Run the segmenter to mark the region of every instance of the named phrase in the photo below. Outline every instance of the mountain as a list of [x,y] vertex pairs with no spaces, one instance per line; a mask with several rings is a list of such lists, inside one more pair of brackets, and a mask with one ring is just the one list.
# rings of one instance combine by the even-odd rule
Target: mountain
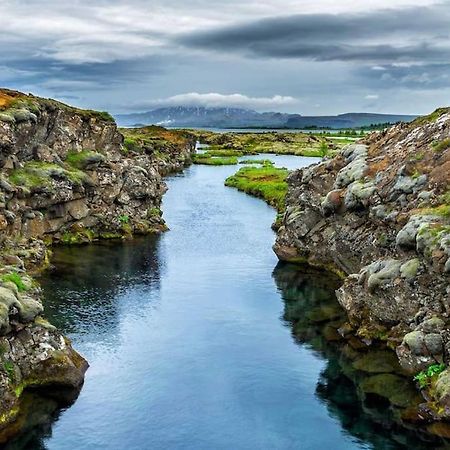
[[373,124],[394,123],[401,121],[409,122],[417,116],[405,115],[361,113],[348,113],[335,116],[303,116],[299,114],[291,114],[275,112],[266,112],[260,113],[256,111],[242,108],[218,108],[178,106],[159,108],[148,112],[125,114],[119,114],[115,117],[120,126],[131,126],[155,124],[176,127],[233,128],[261,127],[274,128],[306,128],[310,127],[325,128],[355,128]]

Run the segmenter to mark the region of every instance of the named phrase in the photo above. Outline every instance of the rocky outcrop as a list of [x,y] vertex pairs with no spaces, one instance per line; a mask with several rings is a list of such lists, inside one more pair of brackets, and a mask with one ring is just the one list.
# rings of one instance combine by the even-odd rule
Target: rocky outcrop
[[[433,364],[449,363],[450,353],[450,109],[441,109],[429,116],[418,119],[410,124],[400,124],[386,131],[375,133],[360,143],[349,146],[336,157],[315,166],[293,172],[288,178],[289,189],[286,202],[287,208],[273,249],[281,260],[308,264],[333,270],[344,278],[343,286],[337,291],[339,302],[347,313],[350,326],[358,337],[367,344],[382,340],[396,351],[401,367],[413,375]],[[448,396],[444,395],[441,380],[438,401],[443,401],[436,416],[450,418]],[[447,379],[444,373],[439,380]]]
[[71,346],[70,341],[43,318],[43,306],[38,285],[28,274],[43,268],[48,260],[47,245],[54,243],[72,244],[88,242],[101,238],[123,238],[138,233],[158,232],[166,229],[160,208],[162,196],[167,188],[161,176],[189,165],[194,142],[190,136],[156,127],[152,127],[131,131],[123,130],[127,135],[126,140],[108,113],[76,109],[52,100],[44,99],[8,90],[0,90],[0,381],[0,430],[15,420],[20,409],[22,390],[29,387],[61,386],[77,388],[82,384],[87,363]]

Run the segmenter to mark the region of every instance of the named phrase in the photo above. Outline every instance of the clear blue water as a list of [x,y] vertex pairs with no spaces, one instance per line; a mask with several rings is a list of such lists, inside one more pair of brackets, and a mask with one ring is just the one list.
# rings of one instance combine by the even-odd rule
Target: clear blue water
[[[378,425],[360,406],[354,385],[342,376],[338,355],[327,349],[314,333],[308,338],[293,338],[288,301],[305,301],[305,308],[317,301],[334,301],[333,290],[313,274],[297,274],[292,267],[274,269],[278,262],[272,250],[274,235],[270,227],[275,215],[274,210],[261,201],[224,186],[224,179],[236,171],[236,166],[192,166],[182,174],[168,179],[169,190],[164,198],[163,211],[171,230],[163,235],[139,239],[124,243],[106,243],[82,247],[55,249],[53,261],[55,269],[42,278],[48,318],[72,338],[74,347],[91,363],[81,395],[70,408],[47,413],[48,420],[21,436],[10,448],[87,449],[377,449],[423,448],[400,431],[395,436],[386,425]],[[312,163],[312,159],[288,156],[272,157],[277,163],[291,168]]]

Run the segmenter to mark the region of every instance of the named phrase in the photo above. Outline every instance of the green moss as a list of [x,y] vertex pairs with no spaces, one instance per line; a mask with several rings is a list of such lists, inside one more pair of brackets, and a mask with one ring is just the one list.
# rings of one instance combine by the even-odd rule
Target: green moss
[[62,244],[67,245],[75,245],[92,242],[96,238],[96,234],[91,230],[85,229],[80,231],[74,232],[66,232],[62,235],[60,240]]
[[2,282],[12,282],[17,286],[18,290],[22,292],[27,290],[27,288],[19,274],[15,272],[14,272],[3,275],[1,278]]
[[68,152],[66,159],[66,163],[72,167],[78,169],[83,169],[91,163],[100,162],[104,160],[104,156],[97,152],[89,150],[84,150],[80,152]]
[[284,211],[285,200],[287,189],[287,185],[286,178],[289,170],[282,168],[277,168],[270,166],[265,166],[261,167],[243,167],[234,175],[226,179],[225,186],[233,187],[252,195],[262,198],[269,204],[273,206],[280,212]]
[[158,218],[162,216],[162,212],[160,208],[154,207],[153,208],[149,208],[147,212],[147,218],[153,218],[158,217]]
[[51,186],[51,181],[54,179],[62,178],[70,180],[72,183],[80,185],[86,182],[88,178],[84,172],[75,168],[66,169],[56,164],[38,161],[31,161],[26,163],[22,168],[12,171],[9,176],[9,181],[17,186],[22,186],[30,189],[34,189]]
[[128,224],[130,219],[128,215],[120,215],[118,218],[119,222],[122,224]]

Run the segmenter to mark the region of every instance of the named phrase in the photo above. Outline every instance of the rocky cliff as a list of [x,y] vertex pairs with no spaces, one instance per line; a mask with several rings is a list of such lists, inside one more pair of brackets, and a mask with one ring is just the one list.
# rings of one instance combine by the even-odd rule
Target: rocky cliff
[[0,378],[0,430],[19,415],[22,391],[28,387],[59,386],[80,387],[88,363],[73,350],[68,340],[43,318],[43,308],[38,285],[28,274],[43,267],[48,259],[47,245],[54,243],[82,243],[101,238],[123,238],[138,233],[157,232],[166,229],[160,208],[162,196],[167,188],[161,175],[181,169],[190,162],[190,156],[194,143],[190,137],[158,127],[149,127],[138,130],[123,130],[127,138],[119,131],[113,119],[106,113],[76,109],[55,101],[2,89],[0,93]]
[[[274,249],[280,259],[322,267],[340,274],[344,279],[342,287],[337,291],[338,299],[348,316],[348,325],[342,329],[342,333],[352,333],[367,345],[382,341],[395,350],[400,363],[405,371],[414,374],[433,365],[439,365],[441,371],[450,360],[450,109],[441,109],[409,124],[400,124],[386,131],[375,133],[360,143],[348,146],[339,156],[315,166],[293,172],[288,179],[287,207]],[[431,375],[424,392],[429,402],[422,410],[421,419],[450,418],[450,372],[447,368],[438,376]]]

